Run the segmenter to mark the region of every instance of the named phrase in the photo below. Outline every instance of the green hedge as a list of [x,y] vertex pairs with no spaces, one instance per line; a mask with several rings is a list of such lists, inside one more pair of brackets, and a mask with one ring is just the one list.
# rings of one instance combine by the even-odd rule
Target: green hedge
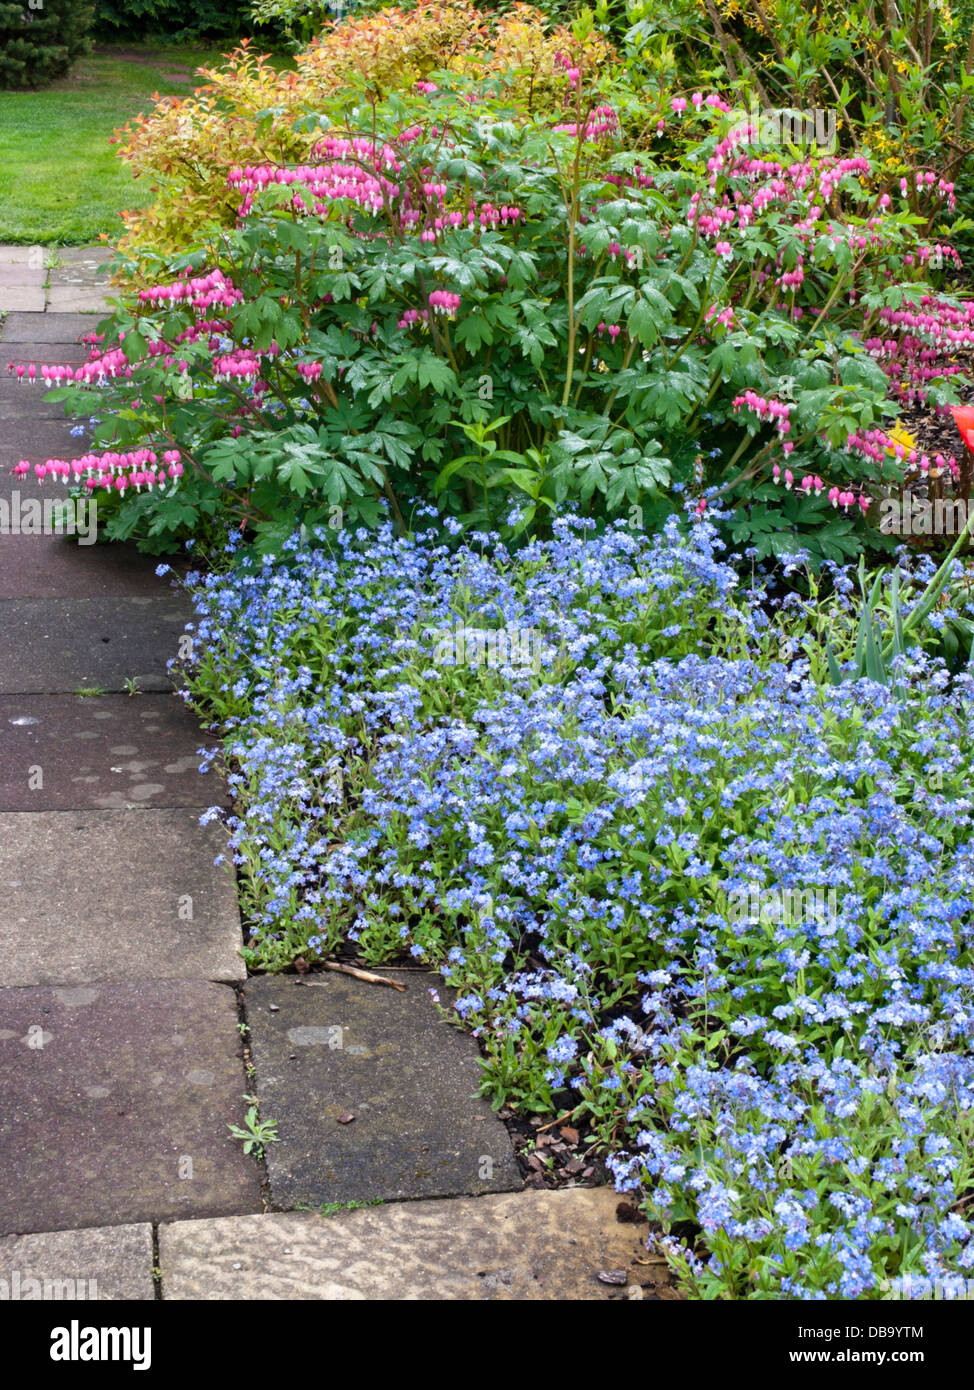
[[27,0],[22,3],[4,3],[0,0],[0,88],[24,88],[41,86],[63,75],[78,56],[90,48],[88,35],[93,19],[93,7],[71,0]]
[[98,38],[107,41],[130,40],[164,37],[169,41],[188,41],[206,37],[231,39],[252,31],[249,0],[95,0],[95,33]]

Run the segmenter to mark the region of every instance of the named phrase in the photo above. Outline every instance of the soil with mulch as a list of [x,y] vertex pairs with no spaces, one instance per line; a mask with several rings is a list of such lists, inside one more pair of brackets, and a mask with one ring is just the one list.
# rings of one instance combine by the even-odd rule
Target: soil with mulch
[[595,1141],[582,1128],[567,1124],[558,1125],[549,1118],[534,1116],[525,1119],[507,1106],[499,1110],[499,1117],[504,1120],[511,1136],[517,1160],[527,1186],[534,1188],[554,1188],[603,1185],[609,1180],[603,1164],[597,1154]]
[[[957,491],[963,496],[969,496],[971,485],[971,466],[974,460],[965,448],[958,429],[949,410],[938,411],[925,404],[917,403],[904,409],[900,421],[916,439],[918,453],[928,455],[932,460],[938,453],[946,457],[953,454],[961,470],[961,477]],[[954,388],[964,404],[974,404],[974,350],[967,348],[951,354],[950,361],[963,369],[952,378]],[[944,293],[968,298],[974,285],[966,269],[962,269],[949,276],[943,287]]]
[[[611,1184],[611,1179],[599,1153],[605,1153],[583,1126],[564,1124],[537,1115],[526,1120],[507,1106],[497,1112],[506,1125],[513,1141],[516,1157],[528,1188],[552,1188],[591,1187]],[[638,1298],[647,1301],[680,1301],[684,1296],[678,1289],[664,1257],[647,1249],[637,1262],[640,1266],[638,1287],[620,1277],[624,1272],[601,1271],[598,1278],[609,1285],[619,1278],[618,1291],[609,1297],[624,1300]],[[655,1229],[632,1200],[621,1196],[616,1208],[616,1221],[645,1227],[641,1233],[644,1242]],[[695,1232],[687,1231],[691,1239]]]

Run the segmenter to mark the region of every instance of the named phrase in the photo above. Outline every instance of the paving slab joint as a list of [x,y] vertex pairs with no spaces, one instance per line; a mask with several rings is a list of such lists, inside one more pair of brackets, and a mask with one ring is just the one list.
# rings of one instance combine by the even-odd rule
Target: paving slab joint
[[[259,1094],[257,1090],[257,1076],[250,1043],[251,1031],[247,1013],[245,988],[248,980],[230,985],[235,992],[238,1021],[238,1028],[241,1039],[241,1058],[245,1096],[252,1096],[257,1106],[259,1120],[265,1120],[269,1118],[262,1113]],[[260,1177],[260,1194],[263,1209],[265,1213],[272,1210],[269,1175],[266,1154],[262,1152],[261,1157],[250,1156],[258,1166]]]
[[159,1234],[159,1222],[152,1222],[151,1229],[152,1264],[151,1272],[153,1288],[153,1297],[156,1302],[162,1302],[162,1273],[160,1259]]

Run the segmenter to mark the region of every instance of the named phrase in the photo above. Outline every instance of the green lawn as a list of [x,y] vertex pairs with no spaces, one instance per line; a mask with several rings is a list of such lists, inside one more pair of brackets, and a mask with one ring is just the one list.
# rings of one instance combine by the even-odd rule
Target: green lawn
[[37,92],[0,92],[0,244],[81,245],[121,229],[117,214],[121,209],[143,205],[152,195],[147,181],[134,179],[108,142],[114,130],[139,111],[152,107],[151,94],[187,95],[203,80],[194,78],[195,69],[218,58],[220,49],[196,47],[170,48],[129,47],[122,49],[107,48],[80,60],[65,79]]

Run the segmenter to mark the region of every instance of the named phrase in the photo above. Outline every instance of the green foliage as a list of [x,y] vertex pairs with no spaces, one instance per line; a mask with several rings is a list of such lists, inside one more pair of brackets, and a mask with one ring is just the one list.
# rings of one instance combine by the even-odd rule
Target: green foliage
[[[972,1157],[970,781],[974,751],[971,685],[914,651],[896,689],[866,680],[830,685],[820,635],[831,632],[844,656],[862,608],[838,572],[828,598],[776,606],[757,575],[747,591],[719,560],[712,525],[673,519],[653,538],[559,520],[553,538],[517,552],[480,535],[452,548],[421,516],[411,536],[340,532],[334,545],[293,543],[275,565],[247,557],[236,572],[195,585],[200,636],[188,689],[200,712],[222,727],[236,805],[228,824],[257,960],[272,970],[350,944],[366,964],[409,956],[441,970],[483,1051],[483,1095],[528,1112],[565,1115],[613,1154],[609,1171],[674,1238],[660,1244],[696,1298],[882,1298],[896,1279],[968,1272]],[[534,634],[539,664],[459,656],[454,633],[503,626]]]
[[615,30],[636,63],[664,81],[687,86],[735,86],[763,107],[837,110],[842,150],[868,153],[896,177],[929,164],[951,179],[965,166],[974,144],[974,46],[971,42],[974,8],[973,0],[909,0],[904,6],[874,5],[871,0],[826,0],[813,6],[794,0],[633,0]]
[[[916,598],[908,614],[904,614],[899,567],[894,567],[889,577],[888,591],[884,594],[885,571],[879,571],[869,586],[866,581],[865,558],[860,556],[858,575],[860,602],[854,650],[850,669],[840,669],[831,642],[825,643],[829,672],[833,684],[838,685],[847,679],[857,680],[865,678],[884,686],[891,684],[890,661],[908,656],[907,636],[917,639],[923,626],[948,590],[956,585],[955,562],[967,540],[974,515],[968,521],[937,571]],[[958,653],[947,641],[945,654],[950,658]],[[969,645],[974,633],[965,630]]]
[[64,75],[78,56],[88,51],[90,44],[88,33],[94,16],[91,6],[72,0],[24,0],[24,3],[0,3],[0,88],[34,88],[42,86]]
[[202,38],[235,38],[248,31],[250,15],[247,0],[94,0],[94,31],[97,37],[109,42],[163,36],[169,41],[188,42]]
[[280,1141],[277,1132],[277,1122],[260,1118],[256,1098],[248,1095],[243,1098],[251,1102],[246,1113],[243,1125],[227,1123],[231,1137],[242,1142],[244,1155],[252,1154],[257,1161],[264,1157],[264,1149],[267,1144]]
[[[837,561],[861,547],[865,523],[827,495],[854,474],[859,489],[898,477],[902,467],[891,453],[877,461],[849,453],[848,436],[893,420],[899,410],[886,375],[861,346],[882,312],[916,290],[918,234],[910,212],[888,209],[858,256],[848,246],[876,205],[864,165],[833,176],[827,155],[810,158],[811,179],[787,183],[738,231],[733,249],[703,234],[693,215],[730,116],[716,116],[697,142],[668,148],[656,162],[607,133],[579,139],[573,122],[506,120],[496,99],[480,110],[483,86],[441,76],[435,94],[377,103],[328,135],[338,164],[353,149],[364,178],[375,178],[383,146],[400,151],[396,197],[380,208],[308,191],[312,170],[268,167],[263,191],[231,190],[248,205],[242,222],[189,257],[159,262],[143,298],[115,318],[133,374],[107,380],[95,445],[181,449],[190,465],[177,487],[99,496],[110,536],[158,547],[232,523],[272,550],[297,526],[375,521],[385,505],[401,525],[417,501],[431,497],[466,526],[545,530],[556,506],[652,528],[680,494],[732,509],[731,537],[763,557],[805,548]],[[170,295],[171,278],[217,270],[232,299],[204,334],[196,325],[213,317]],[[722,173],[713,202],[754,197],[753,176]],[[787,437],[745,403],[747,392],[771,399],[789,420]],[[822,482],[812,490],[784,487],[779,464]],[[839,181],[829,210],[817,195],[817,172]],[[90,395],[66,386],[58,396],[90,414]],[[598,92],[578,92],[575,114],[600,110]]]
[[[187,252],[197,247],[202,227],[234,224],[236,202],[228,193],[226,179],[231,167],[273,161],[298,163],[312,157],[322,130],[343,124],[348,109],[399,94],[408,105],[416,83],[442,70],[493,79],[492,88],[515,113],[560,110],[570,83],[558,56],[574,44],[570,31],[548,25],[540,11],[519,3],[509,14],[488,14],[467,0],[450,0],[405,8],[365,4],[348,13],[341,23],[331,24],[283,70],[260,55],[246,39],[223,63],[206,69],[207,85],[182,101],[161,100],[153,110],[134,119],[123,131],[120,155],[156,191],[151,207],[131,213],[122,249],[138,258],[144,251]],[[588,71],[609,71],[611,50],[598,33],[590,32],[577,51]]]
[[297,49],[307,44],[331,22],[340,21],[350,16],[382,10],[381,0],[251,0],[249,7],[250,20],[262,34],[281,35],[290,47]]
[[[852,670],[847,672],[841,671],[830,642],[827,646],[827,657],[832,684],[839,685],[846,679],[868,679],[880,685],[889,685],[889,675],[882,633],[877,621],[877,613],[884,575],[882,571],[877,575],[871,587],[867,590],[864,557],[860,557],[858,576],[860,588],[861,606]],[[894,568],[892,574],[892,586],[889,598],[894,627],[889,654],[894,657],[906,656],[900,599],[899,570]]]

